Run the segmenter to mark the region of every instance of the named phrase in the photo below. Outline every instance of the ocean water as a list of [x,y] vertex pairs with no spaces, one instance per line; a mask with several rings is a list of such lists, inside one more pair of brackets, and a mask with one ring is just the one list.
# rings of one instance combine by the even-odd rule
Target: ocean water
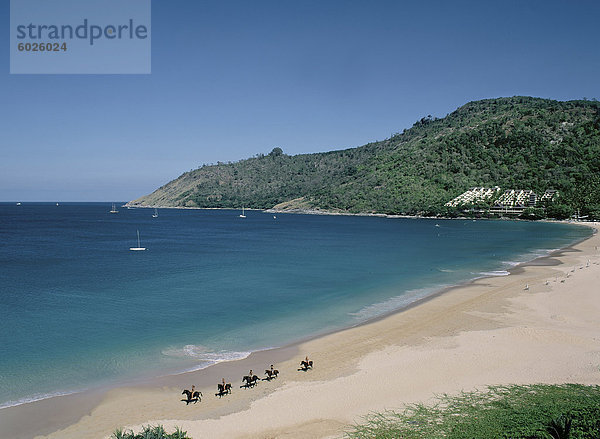
[[[245,357],[252,351],[281,345],[313,335],[353,325],[402,307],[444,287],[485,275],[508,275],[507,268],[589,236],[589,229],[572,225],[505,221],[442,220],[276,214],[247,210],[245,219],[239,218],[239,212],[228,210],[160,210],[158,218],[152,218],[152,209],[119,209],[119,214],[109,214],[110,203],[33,204],[0,203],[0,407],[145,377],[202,368],[216,362]],[[144,252],[128,251],[136,245],[136,230],[140,231]]]

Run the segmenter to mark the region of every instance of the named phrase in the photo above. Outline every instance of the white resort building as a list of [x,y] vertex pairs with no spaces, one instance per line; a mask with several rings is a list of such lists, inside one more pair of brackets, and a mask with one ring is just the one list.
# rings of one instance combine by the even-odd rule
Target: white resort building
[[545,193],[540,197],[540,201],[554,201],[558,198],[559,194],[557,190],[549,189],[545,191]]
[[489,201],[495,197],[497,193],[501,190],[499,186],[496,186],[492,188],[474,187],[455,198],[449,202],[445,204],[445,206],[456,207],[464,205],[468,205],[475,204],[479,202],[485,202]]
[[507,190],[497,199],[495,204],[499,206],[506,207],[534,207],[537,202],[537,196],[534,191],[530,190]]
[[532,190],[512,189],[506,190],[500,194],[501,191],[500,187],[496,186],[492,188],[478,187],[472,188],[445,204],[445,206],[451,207],[472,206],[482,202],[490,205],[490,213],[521,214],[527,207],[535,207],[540,200],[540,202],[555,201],[559,195],[557,190],[550,189],[546,190],[542,196],[538,197],[536,193]]

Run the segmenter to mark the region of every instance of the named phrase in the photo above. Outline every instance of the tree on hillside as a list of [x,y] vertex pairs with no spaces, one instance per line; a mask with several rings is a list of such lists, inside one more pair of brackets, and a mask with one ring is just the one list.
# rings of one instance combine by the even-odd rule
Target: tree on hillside
[[277,157],[282,155],[283,154],[283,150],[279,147],[275,147],[269,154],[269,156],[273,157]]

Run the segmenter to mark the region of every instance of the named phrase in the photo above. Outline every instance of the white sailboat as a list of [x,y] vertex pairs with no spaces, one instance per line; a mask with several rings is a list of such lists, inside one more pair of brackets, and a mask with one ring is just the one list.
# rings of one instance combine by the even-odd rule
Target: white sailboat
[[246,218],[245,214],[244,207],[242,207],[242,214],[239,215],[240,218]]
[[137,247],[131,247],[130,250],[133,251],[145,251],[146,249],[145,247],[141,247],[140,241],[140,237],[139,230],[137,230]]
[[115,203],[112,203],[112,208],[110,212],[111,213],[118,213],[118,210],[116,210]]
[[158,211],[155,207],[154,212],[152,216],[154,218],[158,218],[159,214],[158,216]]

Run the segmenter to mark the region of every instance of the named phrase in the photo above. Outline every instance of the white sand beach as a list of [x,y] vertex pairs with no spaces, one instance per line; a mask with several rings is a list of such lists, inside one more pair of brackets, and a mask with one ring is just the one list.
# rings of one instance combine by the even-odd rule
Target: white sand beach
[[[115,388],[103,394],[75,395],[70,399],[58,398],[0,411],[0,425],[10,437],[27,437],[40,433],[42,437],[66,439],[106,438],[118,427],[138,429],[145,424],[162,424],[170,430],[179,425],[193,438],[339,438],[354,423],[371,412],[402,408],[405,403],[430,401],[436,394],[472,390],[490,385],[516,383],[565,383],[600,384],[600,237],[595,233],[589,240],[511,270],[510,276],[487,277],[450,289],[407,309],[378,320],[289,347],[256,353],[243,360],[220,364],[197,372],[162,378],[135,386]],[[272,362],[281,373],[278,379],[261,382],[253,389],[239,389],[241,377],[251,369],[261,374]],[[181,401],[181,390],[195,384],[205,395],[200,403],[187,405]],[[223,376],[234,385],[232,394],[219,398],[215,396],[216,384]],[[314,370],[298,371],[299,363],[307,354],[315,363]]]

